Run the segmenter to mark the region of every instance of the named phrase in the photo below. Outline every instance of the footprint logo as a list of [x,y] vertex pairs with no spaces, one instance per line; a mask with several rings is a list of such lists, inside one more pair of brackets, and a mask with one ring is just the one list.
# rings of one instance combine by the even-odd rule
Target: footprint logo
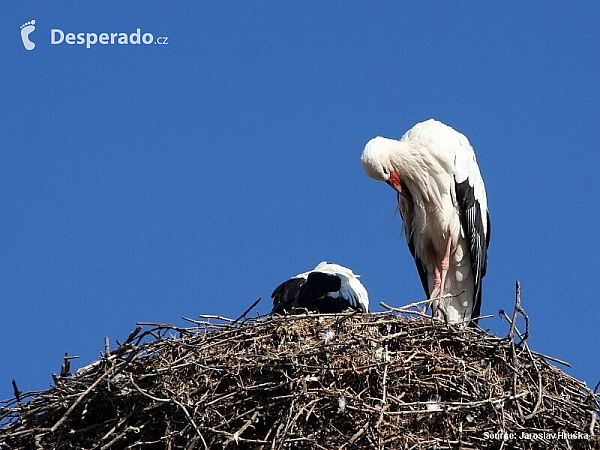
[[28,50],[33,50],[36,44],[29,40],[29,36],[35,29],[35,20],[31,20],[31,21],[21,25],[21,35],[24,47]]

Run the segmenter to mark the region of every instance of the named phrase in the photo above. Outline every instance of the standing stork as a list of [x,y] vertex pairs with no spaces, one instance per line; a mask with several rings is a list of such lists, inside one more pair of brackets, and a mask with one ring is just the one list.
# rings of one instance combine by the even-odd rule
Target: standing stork
[[482,279],[486,273],[487,256],[490,234],[490,225],[485,188],[473,149],[465,136],[443,123],[431,119],[413,126],[399,141],[377,136],[368,142],[361,156],[363,168],[371,178],[384,181],[397,191],[400,212],[404,221],[403,225],[409,249],[415,261],[422,284],[434,315],[443,316],[448,323],[475,323],[480,313],[482,286]]

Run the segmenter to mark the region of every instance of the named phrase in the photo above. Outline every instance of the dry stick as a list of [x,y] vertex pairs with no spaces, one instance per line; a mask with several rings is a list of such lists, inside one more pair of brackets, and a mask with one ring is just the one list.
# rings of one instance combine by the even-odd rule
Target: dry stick
[[237,323],[238,322],[242,319],[246,318],[246,315],[261,301],[261,297],[260,297],[255,301],[254,301],[250,307],[243,312],[243,314],[234,321],[233,321],[232,325]]
[[517,318],[519,314],[523,317],[525,321],[526,329],[524,335],[521,339],[521,343],[527,340],[530,334],[529,329],[529,319],[521,305],[521,286],[520,281],[516,280],[516,297],[514,310],[510,328],[508,335],[508,338],[512,341],[514,338],[516,328],[516,324]]
[[235,432],[231,438],[229,438],[229,441],[234,441],[237,445],[239,442],[239,438],[250,425],[255,421],[259,414],[259,410],[255,411],[251,418],[247,420],[244,424],[239,430]]
[[185,407],[185,406],[175,399],[172,399],[173,403],[177,404],[183,411],[186,416],[188,420],[195,430],[197,434],[202,441],[204,445],[204,448],[208,450],[209,448],[203,436],[195,422]]
[[[528,420],[537,414],[538,409],[541,404],[543,396],[542,389],[542,377],[540,372],[531,353],[532,352],[528,352],[533,365],[536,371],[538,379],[538,391],[537,400],[535,405],[531,413],[523,417],[524,420]],[[525,344],[528,351],[529,349],[526,343]]]
[[334,322],[334,323],[327,327],[332,329],[340,324],[345,321],[353,317],[359,313],[359,310],[355,310],[350,313],[342,314],[340,318]]
[[[472,321],[477,320],[485,319],[489,318],[493,318],[494,316],[493,314],[489,314],[487,315],[481,315],[477,317],[471,319]],[[483,331],[483,328],[482,329]]]
[[18,404],[21,405],[21,396],[22,392],[19,389],[17,385],[16,380],[13,379],[12,382],[14,396],[17,401]]
[[276,446],[278,437],[281,430],[284,425],[283,422],[280,422],[277,428],[274,433],[271,443],[271,450],[273,450],[277,448]]
[[166,323],[142,322],[137,322],[136,325],[141,326],[154,326],[155,328],[146,332],[158,339],[163,337],[154,333],[155,331],[170,330],[175,331],[182,334],[186,333],[190,331],[185,328],[179,327]]
[[[524,397],[530,393],[528,392],[523,392],[517,395],[507,395],[502,397],[479,400],[468,402],[436,402],[444,407],[444,411],[451,411],[475,408],[486,404],[497,405],[507,401],[508,400],[516,400]],[[426,413],[430,413],[431,411],[427,409],[406,409],[408,410],[390,411],[385,412],[385,414],[391,416],[406,415]],[[418,402],[413,402],[401,403],[401,407],[420,406],[427,406],[429,402],[420,401]],[[348,408],[360,411],[361,409],[350,406]],[[374,408],[365,411],[374,412]]]
[[384,306],[389,309],[393,311],[398,310],[402,310],[413,307],[428,303],[432,300],[428,299],[416,302],[401,306],[402,307],[394,307],[390,306],[383,302],[380,302],[380,305]]
[[[101,447],[100,446],[100,450],[104,450],[109,448],[118,441],[126,436],[128,431],[132,429],[130,427],[123,430],[108,442]],[[110,435],[112,433],[120,426],[121,426],[133,415],[133,411],[132,411],[108,432],[105,436],[100,439],[100,443],[101,442],[107,439]],[[139,430],[145,426],[143,423],[138,429]],[[79,430],[80,433],[83,430]]]
[[231,323],[235,322],[235,320],[222,316],[218,315],[206,314],[204,315],[199,315],[200,318],[209,319],[215,319],[220,320],[224,322],[227,322]]
[[[292,415],[295,404],[295,400],[293,399],[292,398],[291,404],[289,408],[287,416],[287,420],[285,421],[285,426],[283,429],[282,434],[282,438],[279,444],[279,447],[282,447],[286,440],[285,438],[286,436],[292,421]],[[281,427],[284,423],[284,422],[281,422],[280,426],[277,431],[274,437],[273,444],[274,445],[276,441],[276,439],[279,434]],[[298,416],[294,416],[294,420],[296,417]]]
[[37,433],[40,434],[44,434],[50,431],[50,429],[48,428],[37,428],[33,429],[26,429],[18,431],[8,433],[2,437],[9,437],[14,438],[19,437],[24,435],[28,435]]
[[[571,364],[565,361],[555,357],[551,356],[532,350],[528,348],[528,351],[535,355],[554,362],[558,363],[567,367],[571,368],[572,366]],[[501,316],[503,318],[512,325],[512,319],[508,316],[504,310],[499,310],[499,313]],[[515,327],[515,332],[521,341],[524,341],[524,335]],[[507,337],[506,339],[508,339],[508,335]]]
[[345,443],[339,448],[342,449],[347,446],[352,444],[365,432],[369,425],[370,421],[368,420],[367,420],[361,429],[360,429]]
[[[133,411],[126,415],[128,416],[122,418],[107,432],[100,438],[100,442],[106,441],[109,437],[112,434],[121,426],[133,415]],[[100,449],[108,448],[107,444],[106,444]],[[110,444],[113,440],[112,440],[108,443]],[[80,432],[82,431],[81,429]]]
[[[388,409],[387,400],[387,378],[389,362],[388,347],[386,343],[384,350],[384,361],[386,362],[384,367],[384,371],[382,379],[382,390],[381,407],[381,411],[378,419],[374,426],[375,429],[378,430],[383,420],[385,411]],[[379,433],[378,446],[380,448],[382,448],[381,436]]]
[[191,319],[188,317],[183,316],[182,319],[186,321],[194,324],[197,325],[195,328],[203,327],[212,329],[213,328],[225,328],[230,326],[230,324],[224,324],[214,323],[208,322],[204,320]]
[[172,325],[167,323],[153,322],[136,322],[137,327],[138,326],[152,326],[158,328],[165,328],[174,329],[176,328]]
[[132,342],[133,340],[138,334],[142,329],[142,328],[143,327],[138,325],[129,335],[124,343],[124,344],[128,344]]
[[454,298],[459,296],[463,294],[466,290],[464,289],[457,294],[449,295],[439,295],[433,298],[429,298],[426,300],[421,300],[417,302],[411,303],[407,305],[397,307],[397,308],[390,306],[383,302],[379,302],[380,305],[393,311],[397,310],[400,312],[404,312],[404,309],[411,308],[428,303],[431,303],[432,300],[442,300],[448,298]]
[[107,371],[101,376],[84,391],[75,401],[71,406],[65,413],[61,419],[50,429],[50,432],[54,433],[67,419],[72,412],[91,391],[112,372]]
[[168,398],[162,398],[156,397],[143,390],[137,385],[133,379],[133,378],[132,374],[128,374],[129,378],[129,380],[133,386],[135,390],[136,390],[143,395],[149,398],[158,402],[165,403],[169,403],[173,401],[172,399]]
[[67,352],[64,355],[64,362],[62,366],[61,367],[61,371],[60,376],[63,377],[67,377],[71,375],[70,366],[70,360],[79,358],[79,356],[69,356]]
[[[521,305],[521,286],[518,280],[516,282],[516,290],[515,305],[508,335],[507,336],[511,343],[511,350],[514,369],[513,376],[513,394],[516,395],[518,378],[520,374],[519,369],[520,363],[516,354],[516,345],[514,341],[515,332],[518,334],[521,340],[519,344],[523,344],[528,351],[528,347],[526,340],[529,336],[529,319]],[[523,421],[531,419],[537,412],[542,400],[542,378],[540,373],[534,360],[533,355],[529,352],[530,359],[536,371],[538,378],[538,393],[537,400],[535,405],[529,414],[524,414],[520,402],[516,402],[517,409],[520,416]],[[516,326],[517,318],[519,314],[524,317],[526,324],[526,330],[523,337]]]
[[107,358],[110,356],[110,342],[109,337],[105,337],[104,340],[104,357]]
[[[423,313],[419,311],[415,311],[406,309],[403,309],[406,307],[393,307],[389,305],[384,302],[380,302],[380,305],[385,308],[393,312],[397,312],[407,314],[414,315],[425,318],[431,319],[431,315]],[[423,302],[417,302],[413,305]]]
[[[270,442],[263,440],[257,439],[253,439],[238,437],[238,441],[247,443],[262,444],[269,444]],[[233,434],[226,431],[220,430],[213,428],[208,428],[209,431],[219,434],[224,435],[231,439],[233,436]]]
[[127,434],[127,430],[124,430],[118,434],[112,439],[107,443],[100,447],[100,450],[104,450],[109,448],[118,441],[124,438]]
[[[537,353],[531,351],[525,342],[524,346],[536,371],[538,379],[538,395],[536,403],[531,413],[525,416],[523,416],[518,403],[517,404],[518,410],[525,421],[533,417],[537,412],[541,403],[543,394],[542,393],[542,377],[540,372],[536,364],[533,355]],[[516,332],[522,340],[520,341],[524,343],[524,341],[519,330],[515,328]],[[555,360],[556,362],[560,362],[570,367],[572,367],[569,364],[559,360]],[[514,348],[515,344],[511,341],[512,350],[514,355]],[[538,354],[536,355],[544,357],[545,355]]]
[[[463,294],[466,290],[462,290],[462,291],[454,295],[450,295],[438,296],[434,298],[411,303],[400,307],[393,307],[389,305],[384,302],[380,302],[381,306],[391,311],[414,315],[427,318],[432,318],[432,316],[425,313],[421,311],[415,311],[409,310],[409,308],[416,307],[420,305],[426,304],[430,304],[434,300],[440,300],[444,299],[455,298]],[[444,311],[440,309],[445,318],[445,322],[447,323],[446,315]]]
[[541,404],[543,396],[542,389],[542,376],[540,371],[537,366],[535,359],[526,342],[524,346],[529,356],[529,358],[536,372],[538,379],[538,394],[536,403],[532,411],[529,415],[525,416],[524,419],[527,420],[531,418],[536,414],[538,409]]

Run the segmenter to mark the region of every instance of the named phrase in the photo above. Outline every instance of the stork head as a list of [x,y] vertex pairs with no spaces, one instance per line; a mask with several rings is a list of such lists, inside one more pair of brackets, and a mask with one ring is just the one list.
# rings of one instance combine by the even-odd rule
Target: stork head
[[370,140],[366,145],[361,156],[361,162],[364,169],[369,176],[374,179],[385,182],[400,194],[405,195],[402,182],[399,175],[393,166],[391,156],[395,148],[400,142],[379,136]]

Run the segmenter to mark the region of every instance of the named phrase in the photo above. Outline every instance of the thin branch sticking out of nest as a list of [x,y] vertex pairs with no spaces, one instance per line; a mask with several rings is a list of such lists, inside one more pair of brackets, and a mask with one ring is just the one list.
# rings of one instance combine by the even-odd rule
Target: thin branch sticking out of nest
[[[364,448],[513,449],[595,448],[598,444],[596,418],[600,410],[597,394],[512,339],[494,337],[480,329],[452,327],[431,319],[402,317],[391,313],[368,314],[346,313],[338,315],[308,315],[261,317],[242,321],[204,315],[189,328],[145,324],[146,329],[137,329],[116,349],[69,377],[59,377],[56,387],[5,402],[0,412],[0,449],[74,448],[130,449],[150,446],[187,449],[238,448]],[[516,436],[504,442],[501,437]]]

